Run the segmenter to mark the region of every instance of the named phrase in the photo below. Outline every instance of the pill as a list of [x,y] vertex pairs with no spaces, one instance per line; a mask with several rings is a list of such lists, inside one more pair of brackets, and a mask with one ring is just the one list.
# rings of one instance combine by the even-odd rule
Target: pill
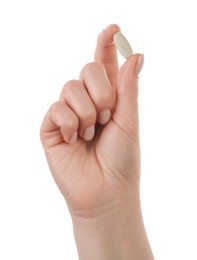
[[133,52],[131,47],[128,41],[125,37],[121,32],[117,32],[113,35],[113,39],[117,49],[124,58],[127,59],[134,54],[133,53]]

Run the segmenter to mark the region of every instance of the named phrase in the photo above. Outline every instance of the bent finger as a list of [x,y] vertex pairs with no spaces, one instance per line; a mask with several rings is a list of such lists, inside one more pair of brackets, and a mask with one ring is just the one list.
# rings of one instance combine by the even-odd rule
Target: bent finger
[[78,134],[77,131],[79,123],[77,116],[75,114],[65,103],[61,102],[55,102],[50,108],[46,114],[44,118],[41,126],[40,133],[41,140],[44,146],[47,147],[53,146],[62,142],[70,143],[70,144],[74,143],[77,139]]
[[80,78],[84,84],[87,89],[89,95],[95,106],[97,113],[97,121],[101,124],[106,124],[110,118],[111,111],[113,110],[113,91],[104,67],[101,63],[95,62],[86,65],[82,70],[80,76]]
[[96,110],[94,105],[84,85],[81,81],[77,80],[71,80],[65,84],[60,95],[60,100],[66,103],[75,113],[79,119],[79,135],[85,139],[87,141],[91,140],[93,138],[94,132],[94,127],[96,120]]

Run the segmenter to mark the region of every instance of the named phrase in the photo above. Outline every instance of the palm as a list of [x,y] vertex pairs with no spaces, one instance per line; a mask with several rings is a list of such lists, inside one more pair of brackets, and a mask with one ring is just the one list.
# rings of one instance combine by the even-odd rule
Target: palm
[[[132,176],[132,172],[127,172],[127,169],[136,168],[138,163],[133,156],[136,152],[132,143],[132,138],[130,138],[130,142],[128,142],[129,139],[114,121],[115,120],[111,120],[106,127],[98,129],[94,139],[90,142],[86,142],[82,139],[78,139],[75,145],[71,146],[67,144],[63,141],[56,145],[51,146],[46,152],[47,158],[54,178],[58,186],[65,197],[69,207],[72,212],[80,212],[80,214],[89,213],[96,208],[102,205],[104,206],[113,200],[120,199],[126,195],[125,192],[130,191],[126,188],[129,187],[128,182],[131,181]],[[57,132],[55,134],[57,138]],[[55,133],[51,133],[52,136]]]

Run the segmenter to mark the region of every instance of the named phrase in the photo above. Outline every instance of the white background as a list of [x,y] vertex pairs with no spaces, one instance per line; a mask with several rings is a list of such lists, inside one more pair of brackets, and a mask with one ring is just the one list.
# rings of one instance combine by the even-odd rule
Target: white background
[[51,177],[39,139],[39,129],[42,118],[51,103],[57,100],[61,89],[65,82],[78,76],[85,63],[92,61],[97,35],[106,26],[111,23],[117,23],[131,43],[134,51],[145,53],[145,64],[141,74],[139,103],[140,109],[142,164],[141,196],[144,219],[149,238],[156,260],[197,260],[197,212],[196,208],[197,190],[197,91],[196,67],[197,56],[196,45],[197,47],[196,27],[197,21],[195,0],[144,0],[96,1],[56,0],[52,1],[36,0],[28,1],[0,0],[0,195],[0,259],[5,260],[19,259],[24,260],[62,259],[74,260],[78,258],[73,237],[71,220],[64,200]]

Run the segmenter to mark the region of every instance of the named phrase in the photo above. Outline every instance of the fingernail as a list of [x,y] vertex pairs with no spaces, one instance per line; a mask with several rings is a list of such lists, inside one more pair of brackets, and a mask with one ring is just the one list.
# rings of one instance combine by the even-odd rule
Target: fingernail
[[93,125],[89,127],[84,130],[83,137],[86,141],[89,141],[93,138],[95,130],[94,125]]
[[72,136],[70,139],[69,144],[71,144],[71,145],[75,143],[77,139],[78,135],[77,130]]
[[105,109],[107,110],[104,110],[99,113],[97,121],[101,124],[103,125],[107,123],[109,121],[111,114],[110,110],[109,109]]
[[144,56],[142,53],[138,58],[136,65],[136,70],[135,68],[136,72],[137,77],[140,73],[143,66],[144,60]]

